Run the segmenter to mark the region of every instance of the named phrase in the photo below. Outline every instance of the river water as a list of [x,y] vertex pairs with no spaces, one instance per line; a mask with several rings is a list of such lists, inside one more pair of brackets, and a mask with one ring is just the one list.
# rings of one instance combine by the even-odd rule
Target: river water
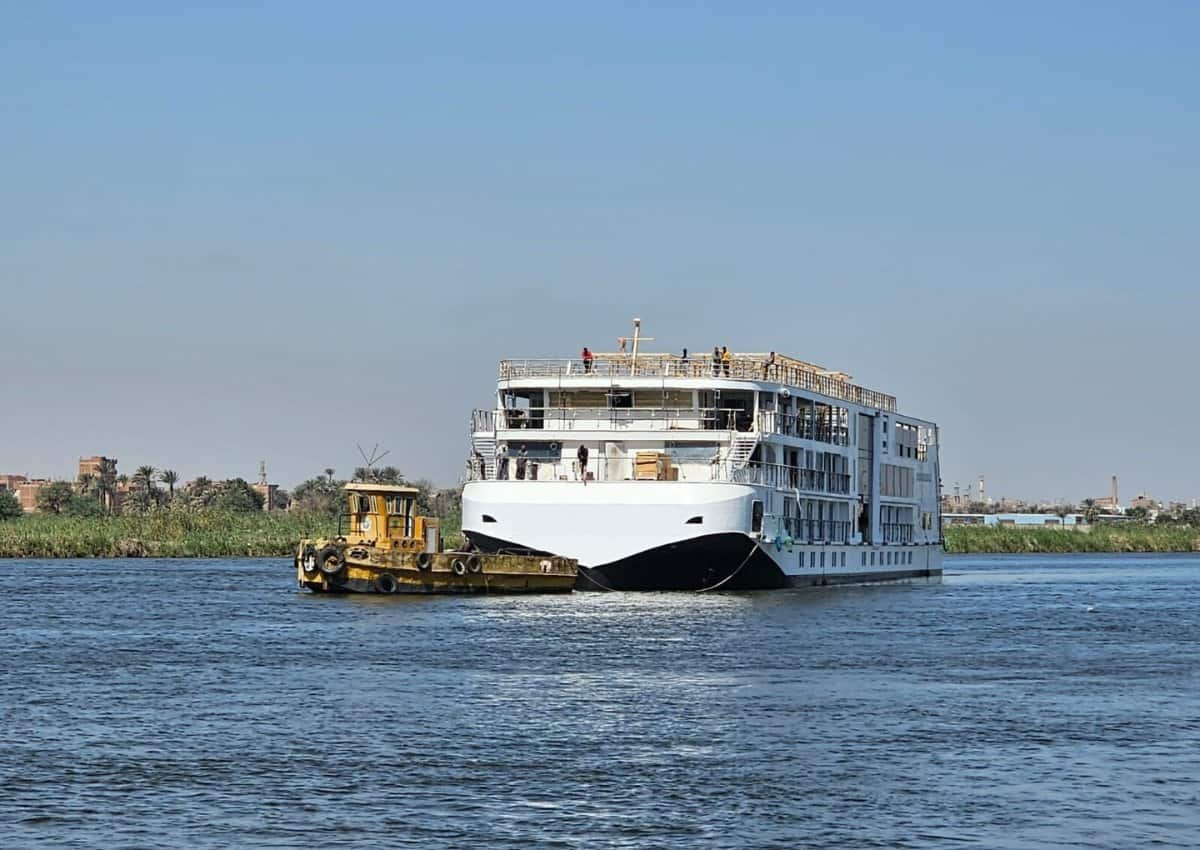
[[34,847],[769,848],[1110,848],[1200,847],[1200,558],[1189,556],[950,557],[941,584],[720,594],[582,594],[536,597],[325,597],[297,591],[288,561],[0,561],[0,721],[0,847]]

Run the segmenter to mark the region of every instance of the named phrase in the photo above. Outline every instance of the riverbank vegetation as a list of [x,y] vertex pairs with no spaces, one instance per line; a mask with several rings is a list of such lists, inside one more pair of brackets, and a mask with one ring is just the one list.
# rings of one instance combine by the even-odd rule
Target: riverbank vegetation
[[947,552],[977,554],[1064,553],[1080,552],[1087,553],[1184,552],[1200,551],[1200,527],[1184,524],[1145,524],[1128,522],[1119,524],[1092,526],[1089,530],[1004,526],[959,525],[946,528],[944,534]]
[[[263,495],[242,479],[214,481],[201,477],[176,490],[178,478],[173,471],[141,467],[127,482],[102,474],[74,484],[58,481],[38,493],[38,513],[23,514],[13,494],[0,490],[0,558],[181,557],[290,557],[303,537],[330,537],[337,533],[339,516],[346,510],[344,480],[335,479],[332,469],[299,485],[286,499],[288,510],[263,511]],[[451,548],[461,545],[460,490],[435,488],[427,481],[412,482],[418,490],[418,511],[440,518],[444,543]],[[408,484],[396,469],[389,467],[379,470],[364,468],[355,470],[354,480]]]

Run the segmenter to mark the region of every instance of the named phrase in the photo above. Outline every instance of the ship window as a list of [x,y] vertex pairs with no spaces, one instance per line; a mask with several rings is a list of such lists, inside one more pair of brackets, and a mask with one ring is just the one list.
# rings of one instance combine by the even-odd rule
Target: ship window
[[483,514],[482,517],[482,521],[485,523],[495,523],[496,519],[491,515]]
[[866,567],[867,563],[867,554],[865,551],[861,553],[862,566]]
[[703,524],[703,516],[695,516],[687,520],[685,524]]
[[825,562],[826,558],[825,556],[825,552],[822,551],[820,555],[820,565],[823,569],[825,566]]
[[608,394],[609,406],[614,409],[621,408],[633,408],[633,396],[631,392],[625,391],[613,391]]
[[752,525],[751,532],[757,533],[762,531],[764,509],[762,500],[754,500],[752,503]]
[[810,551],[809,565],[811,569],[816,567],[816,551]]
[[870,564],[871,566],[875,566],[876,560],[876,554],[875,552],[871,552],[870,559]]
[[356,497],[357,505],[357,513],[367,513],[371,512],[371,498],[365,495],[359,495]]

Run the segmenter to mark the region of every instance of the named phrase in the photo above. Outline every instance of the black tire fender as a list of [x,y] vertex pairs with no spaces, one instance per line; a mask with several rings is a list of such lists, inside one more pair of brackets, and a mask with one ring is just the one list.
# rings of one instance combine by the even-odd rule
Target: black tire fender
[[458,576],[462,576],[466,574],[467,570],[467,564],[462,558],[457,558],[452,561],[451,569],[454,574]]
[[466,564],[467,570],[471,573],[480,573],[482,570],[482,562],[480,556],[476,554],[471,554],[466,560]]
[[334,576],[341,572],[344,567],[344,561],[342,557],[341,552],[336,546],[326,546],[319,551],[316,556],[316,563],[319,570],[327,576]]
[[396,578],[393,574],[385,572],[376,577],[374,585],[376,591],[383,594],[394,594],[398,589],[398,583]]
[[432,567],[433,559],[433,555],[428,552],[422,552],[417,555],[416,564],[419,571],[427,571]]

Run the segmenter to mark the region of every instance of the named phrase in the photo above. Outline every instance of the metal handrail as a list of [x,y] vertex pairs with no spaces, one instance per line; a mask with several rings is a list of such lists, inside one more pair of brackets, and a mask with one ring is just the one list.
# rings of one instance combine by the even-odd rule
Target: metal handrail
[[812,440],[843,446],[849,445],[849,429],[847,424],[831,423],[803,414],[788,414],[772,410],[759,410],[757,419],[758,429],[763,432]]
[[580,359],[501,359],[499,366],[499,379],[596,376],[603,377],[688,377],[773,382],[852,402],[868,408],[890,411],[896,411],[896,400],[894,396],[860,386],[835,376],[785,363],[772,364],[765,358],[739,356],[717,363],[707,356],[684,359],[674,355],[639,355],[636,364],[630,355],[596,355],[589,365]]
[[476,410],[472,415],[473,433],[485,433],[497,430],[603,430],[602,426],[616,430],[680,431],[721,431],[729,429],[731,422],[741,431],[751,431],[753,419],[750,413],[737,408],[634,408],[532,407],[495,410]]

